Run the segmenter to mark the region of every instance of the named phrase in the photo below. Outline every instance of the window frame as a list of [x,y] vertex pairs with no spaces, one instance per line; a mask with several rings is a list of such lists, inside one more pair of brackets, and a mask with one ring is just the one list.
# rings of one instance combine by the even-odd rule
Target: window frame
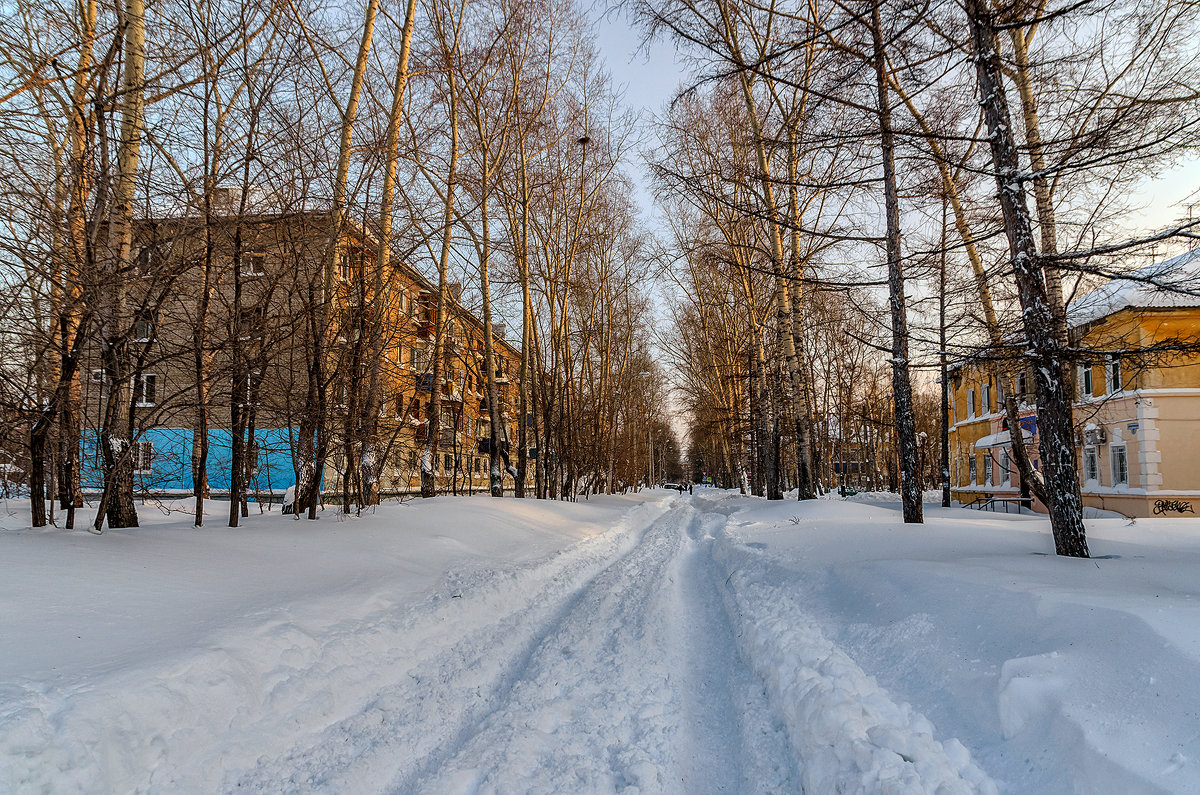
[[[266,254],[262,252],[253,251],[251,252],[244,252],[240,255],[238,271],[241,278],[254,278],[266,276],[265,261],[266,263]],[[257,269],[249,269],[248,264],[256,261],[258,265]]]
[[237,323],[238,327],[238,341],[242,342],[251,341],[262,341],[266,336],[265,332],[267,313],[265,305],[252,304],[252,305],[238,307]]
[[1106,372],[1107,388],[1108,395],[1115,394],[1123,391],[1123,374],[1122,370],[1121,357],[1116,355],[1111,356],[1105,367]]
[[[1129,485],[1128,458],[1127,448],[1125,444],[1110,445],[1110,454],[1111,478],[1113,486],[1125,485]],[[1118,455],[1122,464],[1118,467]]]
[[[133,376],[131,385],[133,392],[133,407],[138,408],[151,408],[157,406],[157,373],[140,373]],[[147,382],[151,386],[147,391]],[[146,398],[149,391],[149,399]]]
[[153,342],[156,338],[158,323],[157,313],[150,310],[139,310],[135,316],[133,330],[133,334],[131,341],[137,343],[148,343]]
[[132,471],[134,475],[144,477],[153,473],[154,446],[153,440],[135,440],[130,453]]

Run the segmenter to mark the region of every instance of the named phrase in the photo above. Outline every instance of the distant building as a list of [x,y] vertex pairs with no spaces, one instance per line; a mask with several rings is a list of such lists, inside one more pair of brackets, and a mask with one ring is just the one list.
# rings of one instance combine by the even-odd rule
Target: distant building
[[[1105,285],[1073,302],[1068,310],[1071,344],[1087,358],[1075,368],[1076,399],[1072,410],[1083,504],[1131,516],[1200,515],[1200,317],[1200,297],[1170,287],[1193,290],[1200,284],[1200,248]],[[982,358],[961,362],[951,372],[952,397],[949,416],[952,496],[961,503],[1018,496],[1020,479],[1010,455],[1013,435],[1005,418],[1001,388],[991,373],[993,366]],[[1032,372],[1011,362],[1000,366],[1014,378],[1020,409],[1021,438],[1036,468],[1038,434]],[[1035,501],[1034,509],[1044,511],[1045,507]]]
[[[321,346],[348,348],[358,340],[357,319],[370,312],[384,312],[381,361],[353,361],[344,354],[342,372],[332,381],[330,432],[340,433],[348,382],[380,367],[382,396],[378,431],[382,493],[405,492],[419,487],[419,459],[428,435],[437,288],[408,264],[394,259],[383,283],[364,284],[364,265],[375,261],[377,243],[361,227],[348,227],[339,246],[333,285],[324,284],[322,257],[330,231],[327,213],[308,212],[223,218],[215,228],[194,216],[139,221],[135,235],[138,273],[131,283],[134,424],[132,438],[136,491],[158,494],[191,493],[197,406],[195,330],[207,294],[209,337],[200,349],[210,364],[208,486],[215,497],[229,492],[233,393],[239,391],[238,407],[253,425],[249,498],[277,496],[296,483],[296,434],[309,403],[307,352]],[[477,490],[488,486],[487,445],[490,424],[483,367],[483,323],[460,303],[458,284],[448,292],[448,322],[444,340],[442,394],[438,471],[439,489]],[[101,419],[103,374],[98,349],[93,345],[83,366],[84,413],[83,484],[86,491],[101,485],[95,438]],[[515,397],[521,352],[502,339],[503,329],[497,325],[494,343],[503,439],[516,439]],[[331,439],[323,486],[327,493],[340,491],[344,465],[339,436]],[[327,333],[313,327],[311,311],[329,288],[335,320]],[[209,289],[205,290],[206,258]]]

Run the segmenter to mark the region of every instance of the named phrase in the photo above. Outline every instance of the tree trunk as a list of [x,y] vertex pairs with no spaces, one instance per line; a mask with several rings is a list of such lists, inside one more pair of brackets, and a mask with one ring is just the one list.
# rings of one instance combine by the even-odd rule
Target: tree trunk
[[[446,312],[447,277],[453,233],[454,209],[454,195],[456,190],[459,149],[458,112],[458,92],[455,69],[452,56],[448,61],[448,110],[451,140],[451,147],[443,207],[443,234],[438,266],[438,295],[434,350],[431,371],[432,384],[425,445],[421,458],[421,497],[426,498],[436,496],[437,490],[436,483],[437,425],[440,413],[440,386],[442,349]],[[457,54],[457,40],[453,52]]]
[[[1061,275],[1057,267],[1047,259],[1057,254],[1057,227],[1051,185],[1046,173],[1045,149],[1040,133],[1040,120],[1030,72],[1027,31],[1020,28],[1011,28],[1008,33],[1013,46],[1014,82],[1018,89],[1025,131],[1026,146],[1032,178],[1032,184],[1040,236],[1043,270],[1047,296],[1053,321],[1053,328],[1059,345],[1065,350],[1069,343]],[[1071,376],[1071,361],[1065,358],[1062,363],[1062,377],[1069,399],[1074,400],[1074,382]]]
[[878,0],[873,1],[871,11],[871,27],[885,189],[887,269],[892,328],[892,374],[895,419],[900,461],[900,486],[905,523],[923,523],[923,512],[914,409],[908,359],[908,339],[904,277],[902,267],[899,201],[894,158],[894,138],[885,67],[884,45]]
[[113,200],[113,219],[109,236],[108,269],[102,302],[102,356],[108,393],[100,439],[107,502],[104,516],[98,513],[94,527],[98,531],[106,517],[110,528],[138,526],[138,520],[133,497],[132,442],[129,433],[132,426],[131,383],[128,349],[130,330],[125,282],[132,269],[133,202],[144,116],[144,75],[145,13],[143,0],[126,0],[123,11],[125,69],[122,79],[122,116],[117,157],[117,176]]
[[482,248],[480,254],[480,263],[484,348],[484,364],[486,372],[486,386],[490,429],[489,458],[489,480],[491,497],[503,497],[503,472],[501,468],[501,452],[503,421],[499,400],[493,332],[490,286],[490,252],[491,248],[488,209],[488,183],[486,177],[487,165],[485,156],[481,209],[482,217]]
[[390,291],[391,278],[390,269],[391,242],[399,151],[400,123],[409,75],[408,67],[415,16],[416,0],[408,0],[401,32],[401,44],[386,135],[379,227],[379,242],[375,273],[371,334],[370,381],[362,416],[363,449],[361,466],[362,492],[359,499],[365,505],[378,505],[380,498],[380,474],[383,464],[379,449],[378,420],[382,409],[383,393],[381,363],[384,357],[384,328],[391,304]]
[[[1082,514],[1082,501],[1077,477],[1070,400],[1064,384],[1062,364],[1064,352],[1054,331],[1053,318],[1041,258],[1034,244],[1031,221],[1022,184],[1018,152],[1014,140],[1002,76],[1000,58],[990,9],[983,0],[968,0],[965,4],[983,110],[989,133],[991,153],[1027,341],[1034,370],[1038,401],[1039,449],[1056,551],[1062,556],[1089,557]],[[1020,435],[1019,426],[1009,432]]]

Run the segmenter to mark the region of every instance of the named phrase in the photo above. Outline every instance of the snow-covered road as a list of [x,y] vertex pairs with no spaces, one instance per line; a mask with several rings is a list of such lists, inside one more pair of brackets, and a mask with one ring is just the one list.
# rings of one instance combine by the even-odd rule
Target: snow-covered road
[[[449,556],[435,586],[422,593],[361,574],[296,601],[293,589],[274,609],[262,607],[172,653],[114,668],[96,679],[23,685],[0,713],[0,781],[17,791],[528,793],[993,793],[996,787],[958,740],[942,737],[920,713],[891,697],[821,630],[771,556],[729,535],[731,517],[746,501],[698,495],[634,500],[607,514],[614,518],[607,528],[532,554],[462,558],[470,544],[432,531],[427,537]],[[485,511],[547,510],[504,501],[469,503]]]
[[[670,507],[648,504],[630,513],[616,529],[537,564],[506,571],[481,571],[456,582],[449,597],[423,605],[397,625],[377,628],[407,639],[391,659],[379,659],[374,693],[318,732],[299,734],[272,751],[228,768],[218,788],[246,791],[317,790],[332,792],[637,793],[800,792],[806,782],[810,791],[919,792],[989,790],[990,784],[957,743],[953,761],[932,738],[928,723],[892,703],[861,671],[810,628],[796,636],[778,632],[783,621],[792,633],[799,618],[777,612],[794,604],[713,559],[726,516],[697,510],[689,499],[677,498]],[[316,664],[301,677],[321,688],[296,703],[301,710],[317,696],[333,701],[343,670]],[[741,603],[735,579],[775,606]],[[739,633],[758,641],[738,648]],[[806,754],[813,754],[812,770],[803,770]],[[785,683],[778,669],[795,675]]]
[[414,789],[434,793],[470,791],[497,792],[786,792],[798,789],[784,734],[773,723],[763,689],[738,662],[733,631],[717,599],[706,554],[697,552],[702,523],[693,510],[678,506],[641,531],[637,545],[616,558],[572,595],[564,610],[536,630],[534,648],[520,663],[489,713],[454,744]]
[[[258,758],[248,774],[231,770],[220,787],[248,791],[308,790],[430,792],[791,792],[800,789],[786,736],[771,714],[763,685],[739,661],[733,630],[717,592],[707,529],[723,517],[703,517],[682,503],[664,514],[658,505],[638,509],[613,531],[524,570],[457,582],[452,597],[410,617],[399,631],[415,641],[402,655],[408,662],[380,661],[391,677],[361,708],[314,734],[297,738],[270,759]],[[337,674],[321,672],[326,683]]]

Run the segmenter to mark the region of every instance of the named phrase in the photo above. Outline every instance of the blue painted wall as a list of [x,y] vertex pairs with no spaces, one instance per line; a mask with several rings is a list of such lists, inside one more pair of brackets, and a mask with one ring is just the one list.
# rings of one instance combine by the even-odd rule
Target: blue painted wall
[[[186,428],[153,428],[143,432],[138,440],[153,442],[152,471],[147,475],[135,475],[135,488],[151,491],[177,490],[190,492],[194,486],[191,469],[193,430]],[[291,437],[288,429],[258,429],[255,435],[259,450],[259,467],[251,482],[249,491],[252,499],[256,490],[280,493],[296,483],[291,454]],[[230,464],[232,457],[231,432],[227,429],[211,429],[207,469],[210,490],[228,491]],[[84,489],[102,489],[95,432],[86,432],[82,442],[83,470],[81,474]]]

